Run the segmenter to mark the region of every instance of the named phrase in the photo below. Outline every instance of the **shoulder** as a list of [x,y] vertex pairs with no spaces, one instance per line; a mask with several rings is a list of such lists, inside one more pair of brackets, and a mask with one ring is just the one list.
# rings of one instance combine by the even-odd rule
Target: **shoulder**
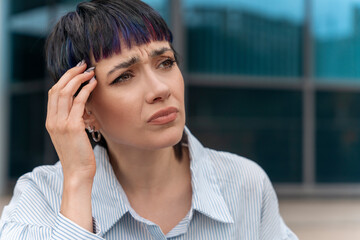
[[46,165],[34,168],[32,172],[27,173],[20,177],[15,187],[14,191],[18,190],[22,190],[23,193],[27,193],[31,189],[36,189],[42,193],[43,193],[45,197],[48,197],[48,193],[61,193],[62,184],[63,178],[62,170],[60,162],[59,162],[54,165]]
[[265,172],[258,164],[253,161],[239,155],[232,153],[205,148],[206,152],[209,157],[209,160],[214,167],[215,171],[218,176],[219,180],[228,181],[258,182],[261,183],[267,176]]
[[230,152],[220,151],[204,147],[191,133],[186,127],[185,129],[191,156],[192,159],[197,159],[197,165],[201,165],[208,173],[206,174],[214,175],[213,179],[219,184],[221,188],[228,189],[232,191],[237,191],[248,190],[254,192],[259,192],[264,186],[264,181],[269,180],[263,169],[255,162]]
[[58,163],[51,166],[43,166],[35,168],[32,172],[27,173],[20,177],[15,186],[12,198],[8,206],[5,207],[3,211],[2,220],[16,222],[20,222],[26,224],[52,225],[58,211],[59,211],[60,205],[62,186],[62,174],[61,165]]
[[258,219],[255,221],[260,221],[261,217],[261,212],[265,209],[276,209],[277,201],[276,196],[271,183],[265,171],[256,163],[248,159],[232,153],[217,151],[210,149],[206,149],[208,156],[209,166],[212,165],[214,176],[213,178],[220,191],[222,196],[234,218],[236,221],[240,221],[242,214],[247,213],[253,219]]

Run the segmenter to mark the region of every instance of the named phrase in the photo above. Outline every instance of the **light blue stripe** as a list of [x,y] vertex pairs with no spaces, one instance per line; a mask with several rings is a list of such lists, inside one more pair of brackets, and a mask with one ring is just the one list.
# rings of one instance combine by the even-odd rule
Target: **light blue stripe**
[[97,170],[94,182],[92,197],[94,224],[97,234],[90,233],[63,216],[59,212],[61,200],[63,176],[60,162],[53,166],[42,166],[23,176],[19,179],[15,188],[13,198],[9,205],[4,208],[0,223],[0,239],[14,240],[19,239],[76,239],[139,240],[162,239],[183,240],[188,239],[207,240],[230,239],[253,240],[296,240],[297,238],[285,224],[279,214],[277,196],[266,174],[256,163],[236,155],[204,148],[186,127],[185,131],[188,137],[188,145],[190,153],[193,195],[191,208],[187,215],[165,236],[159,227],[152,222],[139,216],[129,203],[125,193],[118,181],[110,164],[106,149],[99,147],[94,148],[97,165]]

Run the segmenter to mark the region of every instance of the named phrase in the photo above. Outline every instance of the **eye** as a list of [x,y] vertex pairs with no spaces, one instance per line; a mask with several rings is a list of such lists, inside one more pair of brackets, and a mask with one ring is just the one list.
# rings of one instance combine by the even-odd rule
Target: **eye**
[[176,61],[173,59],[169,58],[164,61],[160,63],[159,68],[168,69],[172,67],[173,67],[173,66]]
[[130,80],[133,76],[130,72],[126,72],[122,74],[113,81],[112,81],[110,85],[112,85],[118,83],[122,83]]

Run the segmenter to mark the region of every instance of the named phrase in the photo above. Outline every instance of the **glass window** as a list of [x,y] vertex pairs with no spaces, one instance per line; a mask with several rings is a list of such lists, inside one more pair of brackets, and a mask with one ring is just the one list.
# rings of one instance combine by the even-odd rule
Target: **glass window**
[[10,115],[11,119],[10,124],[10,149],[9,172],[9,176],[14,179],[15,179],[25,173],[30,171],[35,167],[42,164],[44,155],[45,119],[45,105],[44,101],[45,97],[45,93],[38,93],[25,94],[17,95],[13,95],[10,100]]
[[360,182],[360,173],[359,175],[360,164],[360,93],[342,92],[318,92],[316,99],[317,115],[316,130],[316,160],[317,158],[316,174],[318,182]]
[[33,80],[38,81],[45,78],[45,64],[44,49],[45,39],[41,37],[36,37],[27,35],[19,34],[12,34],[11,37],[12,52],[11,50],[12,58],[11,56],[12,61],[11,68],[12,66],[11,76],[12,82],[18,82],[31,81]]
[[168,25],[169,23],[170,25],[169,10],[169,1],[165,0],[141,0],[151,6],[153,8],[160,13],[160,15],[164,18]]
[[29,1],[19,0],[11,0],[10,2],[9,0],[10,6],[10,14],[14,14],[35,8],[40,7],[44,5],[49,1],[47,0],[33,0]]
[[332,0],[313,0],[313,11],[312,15],[313,23],[312,27],[314,36],[315,56],[315,75],[318,77],[316,81],[343,81],[338,78],[348,78],[352,81],[359,81],[360,73],[360,0],[348,0],[344,1]]
[[187,33],[187,69],[192,73],[207,73],[253,75],[262,76],[276,76],[291,77],[302,76],[302,54],[303,4],[303,0],[275,0],[270,2],[266,0],[226,0],[222,1],[208,0],[183,0],[185,21]]
[[189,103],[187,107],[188,112],[187,119],[187,124],[196,137],[206,146],[220,150],[230,151],[251,159],[259,163],[265,170],[273,181],[278,182],[300,182],[302,174],[301,168],[302,154],[301,141],[302,137],[301,108],[301,93],[297,91],[267,90],[259,90],[241,89],[221,87],[200,87],[190,86],[188,92]]

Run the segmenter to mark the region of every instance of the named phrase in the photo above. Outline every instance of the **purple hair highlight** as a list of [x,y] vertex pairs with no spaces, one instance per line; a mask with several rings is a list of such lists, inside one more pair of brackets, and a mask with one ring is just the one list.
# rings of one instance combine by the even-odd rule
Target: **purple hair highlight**
[[[124,47],[130,48],[134,45],[140,45],[148,43],[152,41],[164,41],[172,42],[172,36],[171,32],[166,28],[166,32],[163,26],[159,25],[155,26],[147,17],[137,18],[136,21],[130,21],[125,17],[120,15],[116,18],[112,18],[107,27],[111,27],[110,34],[106,34],[106,38],[103,33],[96,37],[100,43],[100,44],[92,44],[92,41],[89,41],[89,45],[94,57],[95,61],[97,62],[103,58],[107,58],[114,54],[121,53],[121,49]],[[126,46],[122,46],[123,43]],[[98,46],[100,45],[100,49]]]

